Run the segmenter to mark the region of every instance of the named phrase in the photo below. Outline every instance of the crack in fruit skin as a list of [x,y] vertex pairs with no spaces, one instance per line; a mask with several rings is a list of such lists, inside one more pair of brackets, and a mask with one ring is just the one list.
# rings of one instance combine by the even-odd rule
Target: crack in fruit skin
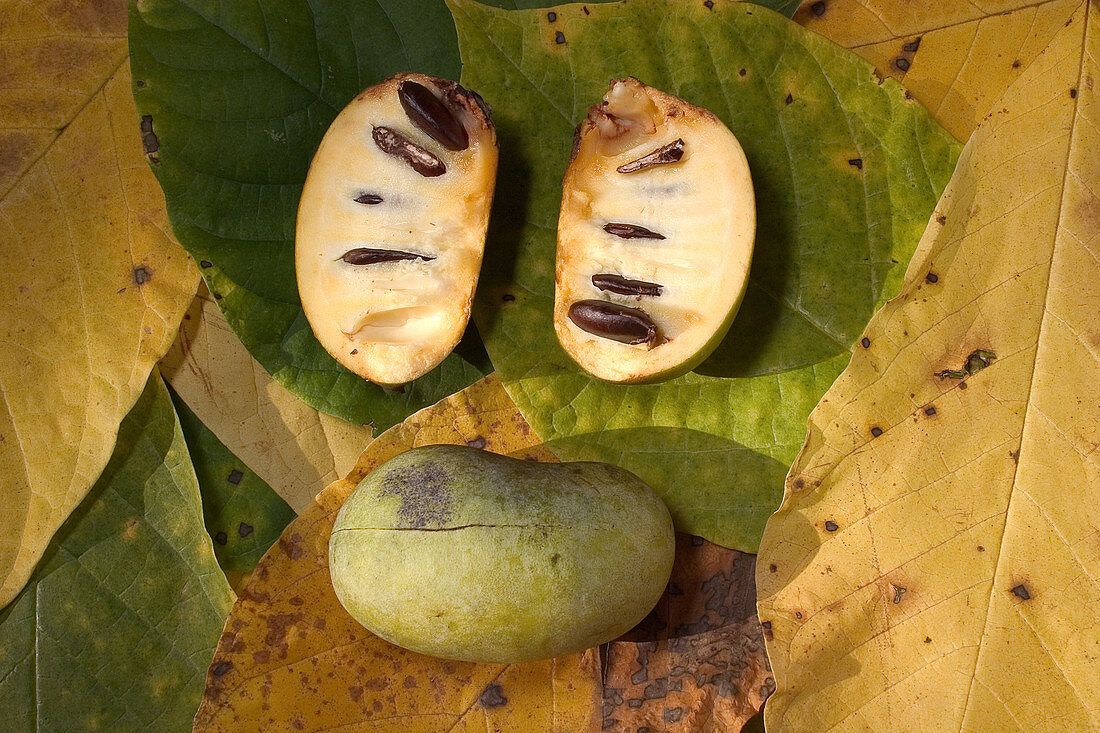
[[610,302],[597,300],[584,300],[573,303],[569,308],[568,317],[579,328],[593,335],[632,345],[646,344],[651,348],[657,344],[660,338],[658,327],[644,311]]
[[398,261],[403,261],[420,259],[426,261],[433,261],[435,257],[422,254],[397,250],[391,250],[371,248],[355,248],[345,253],[341,258],[345,262],[352,265],[366,265]]
[[384,152],[404,160],[419,174],[426,177],[434,177],[439,176],[446,172],[446,166],[438,157],[388,127],[374,127],[372,137],[377,146]]
[[623,223],[609,222],[602,228],[608,233],[626,239],[642,238],[664,240],[665,236],[641,226],[637,225]]
[[403,109],[415,126],[449,150],[454,151],[464,150],[469,147],[469,138],[465,129],[443,102],[424,86],[414,81],[407,80],[400,83],[398,87],[398,96]]
[[591,279],[593,286],[602,291],[607,291],[623,295],[660,296],[663,288],[661,284],[626,278],[612,273],[604,273],[593,275]]
[[684,140],[679,139],[665,145],[642,157],[619,166],[616,171],[620,173],[627,174],[636,172],[657,166],[679,162],[684,154]]

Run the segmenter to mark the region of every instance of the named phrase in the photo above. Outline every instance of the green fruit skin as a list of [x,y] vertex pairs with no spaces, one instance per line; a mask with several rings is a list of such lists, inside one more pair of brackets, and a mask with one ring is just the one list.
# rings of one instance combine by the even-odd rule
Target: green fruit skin
[[338,513],[330,540],[329,561],[334,590],[345,608],[366,628],[391,643],[432,656],[465,661],[515,663],[575,653],[613,639],[636,625],[657,602],[670,576],[674,552],[674,533],[670,513],[652,489],[631,473],[605,463],[538,463],[499,456],[479,449],[447,445],[415,447],[381,465],[361,482]]

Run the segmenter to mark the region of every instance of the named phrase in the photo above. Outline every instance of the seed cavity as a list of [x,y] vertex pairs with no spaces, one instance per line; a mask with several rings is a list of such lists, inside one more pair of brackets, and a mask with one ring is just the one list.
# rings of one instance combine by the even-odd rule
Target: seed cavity
[[354,198],[355,202],[366,205],[376,205],[383,202],[382,196],[370,193],[362,193]]
[[436,177],[446,172],[446,166],[438,157],[391,129],[386,127],[374,127],[372,134],[373,140],[382,151],[406,161],[418,174],[427,177]]
[[569,308],[568,317],[580,329],[593,335],[631,345],[646,344],[651,348],[657,344],[660,338],[657,326],[644,311],[609,302],[597,300],[584,300],[573,303]]
[[404,251],[372,248],[355,248],[346,252],[340,259],[351,265],[367,265],[399,261],[404,261],[420,259],[426,261],[433,261],[434,257],[422,254]]
[[617,172],[627,174],[643,170],[660,165],[675,163],[681,160],[684,153],[684,143],[681,138],[665,145],[642,157],[617,167]]
[[632,239],[639,238],[664,240],[664,235],[652,231],[644,227],[630,224],[609,222],[603,226],[604,231],[624,239]]
[[660,284],[638,280],[625,278],[616,274],[607,273],[593,275],[591,279],[592,284],[599,290],[625,295],[660,296],[663,288]]
[[449,150],[459,151],[469,148],[469,138],[466,130],[454,115],[451,110],[426,87],[414,81],[402,81],[398,87],[398,96],[403,109],[415,126]]

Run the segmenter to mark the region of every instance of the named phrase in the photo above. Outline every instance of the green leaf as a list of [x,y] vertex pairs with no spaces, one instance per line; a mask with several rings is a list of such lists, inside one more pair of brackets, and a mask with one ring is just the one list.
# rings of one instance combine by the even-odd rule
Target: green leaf
[[155,371],[141,397],[121,424],[116,449],[98,482],[54,537],[26,588],[0,615],[0,728],[7,730],[187,730],[203,692],[206,669],[232,603],[231,592],[203,531],[199,490],[169,394]]
[[131,3],[129,33],[135,102],[143,124],[148,159],[165,192],[169,216],[175,235],[195,259],[233,329],[254,357],[275,379],[315,408],[381,430],[477,380],[488,370],[488,360],[472,326],[463,343],[439,368],[408,386],[403,394],[388,392],[343,369],[316,341],[302,312],[295,281],[293,247],[297,202],[313,154],[330,121],[360,90],[397,72],[411,69],[457,79],[459,66],[453,23],[441,1],[414,3],[395,1],[309,3],[304,0],[254,0],[242,3],[220,3],[209,0],[152,0]]
[[[498,195],[475,316],[492,359],[508,391],[536,432],[566,459],[586,458],[621,462],[653,482],[671,508],[679,529],[737,549],[755,552],[764,522],[782,495],[782,475],[804,441],[808,413],[845,365],[872,312],[899,289],[904,268],[957,159],[960,146],[893,82],[876,79],[871,66],[849,52],[756,5],[718,1],[712,7],[675,0],[649,0],[557,8],[552,32],[543,11],[500,11],[466,0],[453,0],[463,62],[463,83],[478,90],[492,106],[502,143]],[[692,373],[661,385],[625,386],[595,382],[575,367],[558,345],[552,326],[556,226],[561,185],[574,129],[590,105],[600,100],[611,78],[629,75],[715,112],[739,137],[751,166],[757,200],[758,230],[750,283],[739,316],[718,351]]]
[[199,419],[173,391],[172,396],[188,448],[192,457],[202,498],[203,514],[207,531],[212,540],[216,558],[223,571],[247,573],[252,571],[260,558],[279,537],[282,531],[296,515],[289,505],[266,483],[232,453]]

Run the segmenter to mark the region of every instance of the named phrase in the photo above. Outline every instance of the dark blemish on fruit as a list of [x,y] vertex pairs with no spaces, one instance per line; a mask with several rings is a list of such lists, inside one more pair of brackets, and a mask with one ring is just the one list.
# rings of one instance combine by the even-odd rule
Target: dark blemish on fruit
[[924,409],[924,414],[929,417],[936,415],[937,411],[935,406],[929,406]]
[[1019,584],[1011,589],[1012,594],[1024,601],[1030,600],[1031,596],[1029,589],[1023,584]]
[[838,524],[831,520],[827,520],[824,524],[825,530],[828,532],[836,532],[839,528]]
[[869,338],[867,337],[863,337],[860,342],[861,346],[866,349],[867,348],[869,348],[870,344],[871,343]]
[[140,122],[140,130],[142,141],[143,149],[146,154],[151,154],[159,151],[159,139],[153,130],[153,119],[151,115],[142,115]]
[[353,199],[355,202],[366,205],[376,205],[382,203],[383,199],[380,195],[369,193],[362,193]]
[[508,700],[504,694],[501,685],[497,684],[489,684],[478,697],[478,701],[484,708],[491,709],[502,707],[507,704]]
[[422,465],[406,466],[389,471],[383,480],[379,493],[380,497],[396,496],[400,498],[398,517],[401,523],[411,528],[439,527],[451,518],[451,506],[452,496],[447,483],[448,476],[446,472],[438,463],[430,461]]
[[557,21],[557,14],[552,11],[547,13],[547,20],[552,23]]
[[714,6],[714,4],[713,0],[704,0],[704,6],[709,10],[713,10]]
[[907,591],[907,589],[903,587],[891,584],[894,590],[893,603],[894,605],[900,604],[904,595]]
[[938,282],[938,276],[935,272],[930,272],[926,274],[925,281],[930,284],[934,284]]
[[1020,68],[1021,64],[1021,60],[1017,59],[1012,62],[1012,68]]
[[904,73],[908,71],[911,64],[909,60],[903,57],[897,57],[894,61],[895,67]]
[[254,532],[254,527],[244,522],[240,522],[238,529],[238,533],[241,538],[245,538]]
[[877,427],[872,427],[870,432],[872,436],[877,438],[883,434],[883,430],[879,427],[875,426]]
[[477,436],[474,438],[466,441],[466,446],[479,449],[484,449],[487,443],[485,436]]
[[849,164],[859,170],[862,170],[863,164],[862,158],[855,158],[847,160]]
[[790,105],[793,101],[793,95],[789,92],[785,99],[785,103],[786,105]]
[[773,573],[777,572],[777,568],[778,569],[776,564],[771,564],[769,567],[769,571]]
[[231,484],[235,485],[239,485],[243,477],[243,472],[237,469],[233,469],[227,476],[227,481]]
[[214,539],[217,544],[224,546],[227,544],[228,537],[227,533],[223,531],[220,531],[215,534]]
[[213,263],[207,260],[201,260],[199,264],[201,268],[205,269],[209,268],[213,266]]
[[904,52],[915,53],[919,48],[922,39],[923,38],[919,36],[914,39],[904,44],[902,48]]
[[507,293],[502,296],[502,302],[514,302],[516,298],[513,294]]
[[558,30],[555,34],[555,43],[559,45],[566,43],[566,39],[564,33]]
[[132,279],[134,284],[139,287],[143,285],[147,282],[152,279],[152,272],[146,265],[140,265],[133,268],[132,273]]
[[822,17],[826,10],[826,3],[821,1],[813,3],[810,8],[812,13],[816,17]]

